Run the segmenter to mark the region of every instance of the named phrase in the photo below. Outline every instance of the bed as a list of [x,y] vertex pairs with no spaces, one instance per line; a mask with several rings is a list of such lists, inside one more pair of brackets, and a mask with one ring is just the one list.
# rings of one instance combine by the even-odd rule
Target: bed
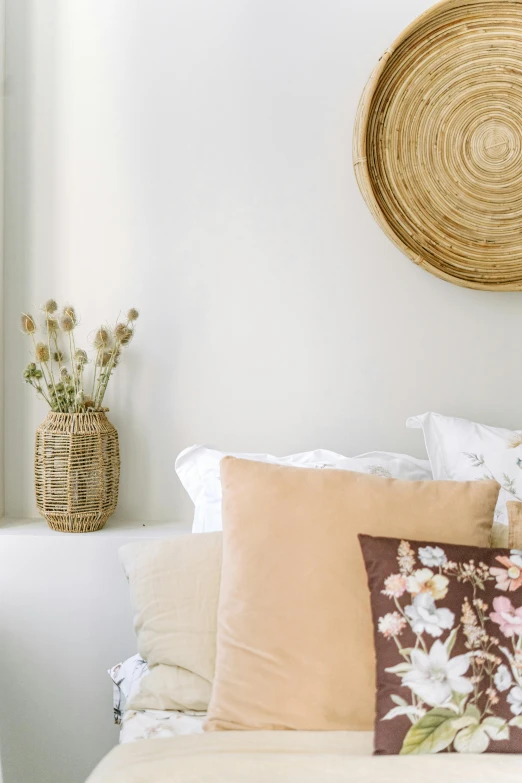
[[221,732],[144,740],[120,745],[111,751],[88,779],[88,783],[233,783],[277,783],[281,781],[288,783],[386,783],[421,780],[425,783],[455,782],[462,783],[489,783],[500,780],[504,783],[519,783],[522,769],[520,758],[515,755],[468,756],[448,753],[437,756],[412,756],[372,757],[372,737],[371,733],[339,732]]
[[522,767],[519,756],[494,754],[477,756],[446,754],[438,756],[402,756],[372,757],[373,735],[369,732],[227,732],[202,733],[205,713],[188,713],[173,711],[126,709],[126,704],[148,670],[145,662],[137,655],[108,670],[114,686],[113,703],[115,719],[120,726],[120,743],[99,765],[86,783],[233,783],[247,781],[251,783],[304,783],[322,781],[329,783],[392,783],[420,779],[425,783],[456,782],[463,783],[490,783],[497,780],[507,783],[520,781]]
[[[121,726],[120,744],[103,759],[86,783],[244,783],[312,783],[403,783],[418,780],[424,783],[483,783],[500,780],[504,783],[518,783],[522,778],[522,763],[516,753],[478,755],[442,752],[437,755],[411,755],[373,756],[373,733],[366,731],[332,731],[329,725],[322,731],[202,731],[206,714],[140,708],[139,699],[134,700],[137,708],[133,710],[132,693],[137,677],[146,671],[146,662],[137,656],[128,668],[132,673],[127,697],[121,664],[112,675],[115,683],[115,715]],[[135,622],[142,655],[154,664],[154,658],[162,665],[189,671],[192,660],[176,637],[172,646],[178,657],[167,660],[158,654],[150,655],[157,637],[161,644],[174,627],[190,627],[197,638],[195,645],[185,644],[192,655],[203,650],[202,638],[206,629],[215,654],[215,629],[179,621],[177,604],[172,596],[185,597],[180,603],[185,606],[190,590],[198,596],[199,606],[203,595],[208,596],[206,605],[219,594],[213,583],[206,589],[203,576],[221,574],[221,554],[215,558],[219,567],[198,568],[200,554],[191,561],[192,553],[203,549],[203,545],[178,541],[145,550],[143,556],[133,550],[124,552],[124,568],[130,581],[139,623]],[[492,519],[499,488],[496,483],[487,504],[477,502],[477,518]],[[235,692],[239,706],[256,706],[262,702],[247,695],[244,686],[249,680],[244,677]],[[241,460],[231,460],[230,471],[239,462],[238,470],[281,473],[270,466],[261,468]],[[174,547],[182,554],[183,576],[190,588],[185,589],[181,583]],[[320,728],[322,711],[318,710],[307,725]],[[332,470],[330,479],[340,483],[354,482]],[[242,491],[244,476],[239,484],[251,515],[249,500],[252,493]],[[153,620],[158,628],[143,641],[141,635],[150,629]],[[278,690],[272,701],[276,712],[282,699]],[[490,489],[481,484],[473,484],[473,494]],[[309,527],[313,533],[317,514],[311,513]],[[266,725],[262,723],[236,721],[233,725]],[[322,470],[319,479],[313,478],[321,487],[326,479]],[[440,518],[434,514],[433,524],[439,532]],[[299,485],[302,480],[292,471],[292,479]],[[176,584],[172,586],[167,576],[176,575]],[[197,615],[215,617],[217,610]],[[359,702],[353,699],[349,702],[357,712]],[[431,491],[430,482],[425,481],[422,490]],[[169,617],[168,629],[159,623]],[[360,726],[366,728],[371,722],[360,720]],[[372,485],[385,479],[371,477]],[[170,697],[170,691],[165,688],[160,695]],[[412,516],[412,525],[417,525],[418,514]],[[147,612],[154,603],[151,622]],[[252,595],[252,590],[246,589],[238,593]],[[312,471],[306,475],[307,482],[312,482]],[[364,654],[355,659],[361,661],[369,660]],[[209,679],[208,674],[197,672],[199,677]],[[307,699],[307,708],[317,702]],[[207,551],[205,567],[211,562]],[[209,552],[211,540],[205,539]],[[298,730],[303,726],[287,724]],[[212,717],[211,701],[208,717]]]

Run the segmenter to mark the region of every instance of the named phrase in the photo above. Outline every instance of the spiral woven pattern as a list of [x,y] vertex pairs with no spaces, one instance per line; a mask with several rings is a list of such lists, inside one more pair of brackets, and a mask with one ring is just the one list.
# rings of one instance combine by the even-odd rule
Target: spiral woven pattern
[[495,290],[522,290],[522,0],[447,0],[430,9],[410,26],[384,55],[373,74],[362,97],[356,123],[354,141],[354,165],[359,186],[370,209],[385,232],[413,261],[440,277],[466,287]]

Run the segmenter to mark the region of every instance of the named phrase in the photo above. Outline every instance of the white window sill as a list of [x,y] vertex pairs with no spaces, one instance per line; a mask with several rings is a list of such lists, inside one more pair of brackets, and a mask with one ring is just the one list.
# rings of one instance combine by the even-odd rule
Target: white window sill
[[58,532],[50,529],[43,518],[27,519],[5,517],[0,520],[0,536],[6,535],[48,537],[66,536],[72,538],[84,536],[109,537],[119,537],[156,538],[191,533],[191,524],[186,522],[174,521],[127,521],[110,518],[102,530],[89,533],[75,534]]

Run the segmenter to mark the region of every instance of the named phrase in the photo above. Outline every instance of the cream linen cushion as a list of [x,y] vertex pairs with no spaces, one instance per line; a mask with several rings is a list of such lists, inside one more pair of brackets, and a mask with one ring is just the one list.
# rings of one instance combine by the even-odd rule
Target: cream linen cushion
[[374,721],[375,667],[371,613],[365,570],[357,538],[357,533],[488,546],[499,486],[495,481],[465,482],[410,482],[342,471],[285,467],[226,457],[221,463],[223,494],[223,566],[219,604],[216,669],[206,729],[371,730]]
[[222,534],[218,532],[198,535],[187,535],[150,542],[129,544],[120,549],[120,557],[130,585],[131,599],[135,614],[134,624],[138,637],[138,651],[148,663],[150,671],[141,681],[138,690],[127,704],[127,709],[152,709],[207,710],[215,665],[217,609],[221,568]]

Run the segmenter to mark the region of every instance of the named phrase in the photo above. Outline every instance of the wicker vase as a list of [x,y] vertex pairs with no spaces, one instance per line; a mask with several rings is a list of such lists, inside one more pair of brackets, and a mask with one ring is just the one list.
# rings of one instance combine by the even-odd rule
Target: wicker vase
[[103,412],[81,413],[62,413],[50,412],[37,430],[35,449],[35,485],[37,508],[52,529],[63,532],[91,532],[101,529],[117,507],[120,465],[118,434]]

